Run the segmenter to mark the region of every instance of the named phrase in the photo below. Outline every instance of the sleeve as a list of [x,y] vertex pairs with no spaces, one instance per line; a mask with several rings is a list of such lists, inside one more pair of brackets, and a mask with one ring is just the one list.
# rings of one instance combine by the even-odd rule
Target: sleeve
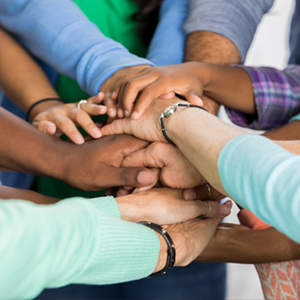
[[295,65],[291,65],[282,71],[277,70],[277,69],[264,67],[258,68],[239,66],[249,73],[252,83],[257,113],[256,116],[247,115],[238,111],[227,108],[226,110],[228,115],[232,122],[240,126],[247,127],[259,130],[265,130],[277,128],[287,123],[292,117],[300,112],[300,66]]
[[183,30],[183,25],[187,17],[189,5],[190,0],[164,0],[160,10],[159,18],[159,22],[156,29],[153,37],[149,46],[148,54],[147,59],[151,61],[158,66],[167,65],[178,64],[182,62],[184,57],[184,52],[185,42],[186,36]]
[[158,236],[150,229],[141,225],[121,220],[117,217],[119,213],[116,203],[109,204],[109,200],[115,202],[113,198],[104,198],[103,205],[100,199],[93,199],[71,198],[52,205],[36,205],[29,202],[18,200],[0,201],[0,213],[1,223],[0,242],[1,246],[0,251],[1,268],[0,273],[0,283],[1,299],[31,299],[35,297],[45,288],[52,288],[64,286],[72,283],[91,284],[108,284],[129,281],[147,276],[155,269],[160,247]]
[[196,31],[210,31],[221,35],[229,39],[236,45],[240,52],[243,61],[244,61],[257,27],[263,16],[270,9],[273,4],[274,0],[254,0],[248,1],[226,0],[191,0],[189,16],[185,25],[185,30],[187,34]]
[[258,217],[295,241],[300,243],[300,220],[299,216],[300,210],[300,203],[299,199],[300,195],[300,156],[292,154],[265,137],[248,134],[244,134],[232,139],[224,148],[219,155],[218,164],[219,173],[223,185],[228,194],[239,204],[252,212]]
[[75,4],[70,0],[18,0],[14,1],[8,0],[0,0],[0,24],[3,28],[17,36],[22,44],[24,44],[34,55],[43,60],[58,71],[71,77],[77,80],[82,89],[92,95],[97,94],[101,85],[105,80],[119,69],[130,66],[147,64],[153,65],[150,61],[131,54],[120,44],[104,36],[94,24],[89,21]]

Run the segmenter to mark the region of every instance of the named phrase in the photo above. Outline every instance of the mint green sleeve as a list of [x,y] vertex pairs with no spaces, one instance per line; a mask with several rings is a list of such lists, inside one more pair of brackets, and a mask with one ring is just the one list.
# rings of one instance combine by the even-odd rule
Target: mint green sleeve
[[222,150],[219,157],[218,166],[220,177],[223,185],[228,194],[239,204],[243,207],[251,211],[257,216],[283,233],[298,243],[300,243],[300,157],[285,150],[270,140],[262,136],[247,134],[243,134],[231,140]]
[[129,281],[145,277],[153,272],[158,258],[160,246],[158,236],[150,229],[141,225],[121,220],[117,204],[112,197],[106,197],[95,199],[71,198],[52,205],[36,205],[29,202],[18,200],[0,201],[1,232],[0,237],[0,299],[28,299],[36,297],[44,288],[61,287],[71,283],[94,284],[108,284]]

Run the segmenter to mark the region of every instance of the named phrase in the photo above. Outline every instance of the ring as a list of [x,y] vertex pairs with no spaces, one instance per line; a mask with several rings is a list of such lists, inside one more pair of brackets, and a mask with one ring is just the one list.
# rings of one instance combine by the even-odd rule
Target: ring
[[81,105],[87,103],[87,100],[80,100],[77,105],[77,108],[80,109],[81,109]]
[[207,197],[208,199],[211,195],[211,188],[209,184],[208,183],[204,184],[206,185],[208,191],[208,195]]
[[206,202],[208,205],[208,212],[203,216],[201,217],[203,218],[207,218],[211,212],[212,208],[211,203],[210,202]]

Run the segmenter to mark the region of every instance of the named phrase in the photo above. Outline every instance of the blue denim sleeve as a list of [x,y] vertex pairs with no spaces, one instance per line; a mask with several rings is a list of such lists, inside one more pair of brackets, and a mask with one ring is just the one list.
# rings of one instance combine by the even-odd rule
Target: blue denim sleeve
[[226,0],[191,0],[189,16],[185,25],[185,30],[188,34],[195,31],[209,31],[220,34],[233,42],[239,50],[243,61],[251,43],[257,27],[263,16],[270,9],[273,4],[274,0],[254,0],[248,1]]
[[218,167],[221,180],[224,187],[228,194],[239,204],[243,207],[251,211],[261,219],[270,224],[296,242],[300,243],[300,220],[299,216],[300,210],[300,203],[299,199],[300,195],[300,156],[292,154],[265,137],[248,134],[243,134],[231,140],[223,149],[220,154],[218,162]]
[[176,64],[183,62],[184,53],[184,49],[186,36],[183,30],[183,25],[187,17],[189,6],[190,0],[164,0],[160,10],[159,21],[158,25],[149,47],[149,53],[147,56],[148,59],[158,66]]
[[153,65],[150,61],[131,54],[120,44],[104,36],[94,24],[89,21],[75,4],[69,0],[0,0],[0,25],[8,31],[16,35],[23,44],[35,55],[47,63],[61,73],[65,74],[77,80],[82,89],[92,95],[97,93],[102,83],[111,75],[120,69],[129,66],[147,64]]

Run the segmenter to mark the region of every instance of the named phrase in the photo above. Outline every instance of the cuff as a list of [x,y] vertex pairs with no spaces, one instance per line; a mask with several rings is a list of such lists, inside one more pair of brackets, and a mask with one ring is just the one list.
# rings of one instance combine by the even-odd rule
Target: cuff
[[115,197],[109,196],[105,197],[103,197],[87,199],[86,201],[90,202],[92,204],[98,208],[106,211],[110,214],[120,219],[121,217],[120,211],[117,203],[114,198]]

